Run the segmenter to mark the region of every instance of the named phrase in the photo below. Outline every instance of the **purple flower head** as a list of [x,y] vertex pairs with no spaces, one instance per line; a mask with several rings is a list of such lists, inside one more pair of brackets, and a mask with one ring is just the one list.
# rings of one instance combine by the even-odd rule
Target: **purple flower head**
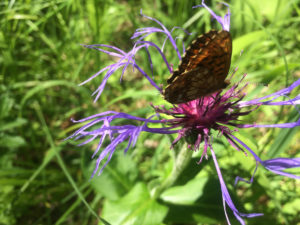
[[[246,214],[239,212],[232,201],[221,173],[213,147],[213,129],[220,135],[224,136],[234,149],[244,152],[247,157],[247,151],[253,156],[257,163],[274,173],[296,179],[300,179],[300,177],[283,171],[289,168],[295,168],[300,166],[300,159],[277,158],[263,161],[258,157],[256,153],[234,135],[240,129],[260,127],[274,127],[290,129],[300,125],[300,120],[295,122],[280,124],[246,124],[241,120],[244,116],[254,112],[258,107],[267,107],[273,105],[291,105],[295,106],[300,104],[300,95],[287,100],[277,101],[282,97],[286,97],[294,89],[300,85],[300,79],[288,87],[269,95],[249,101],[243,101],[247,84],[241,87],[241,82],[247,75],[243,75],[238,83],[234,84],[227,90],[223,92],[219,91],[210,95],[185,103],[170,106],[153,106],[153,115],[148,118],[143,118],[130,115],[126,113],[111,111],[100,113],[77,121],[73,120],[74,123],[87,123],[68,138],[80,139],[85,138],[81,145],[86,144],[98,138],[98,145],[92,157],[97,157],[96,167],[92,176],[96,173],[100,174],[111,159],[119,143],[127,142],[127,146],[123,152],[127,152],[130,147],[134,147],[141,132],[165,134],[176,134],[177,136],[171,147],[184,139],[194,151],[199,150],[203,152],[199,162],[211,155],[214,162],[220,183],[225,214],[228,224],[230,224],[226,210],[227,205],[241,224],[245,224],[243,217],[253,217],[263,215],[258,213]],[[148,50],[151,47],[156,49],[170,73],[172,72],[171,64],[163,52],[166,41],[170,41],[179,60],[182,58],[176,43],[176,37],[171,36],[175,26],[170,32],[160,21],[142,14],[142,16],[154,21],[160,27],[149,27],[137,29],[131,38],[136,40],[131,52],[126,52],[116,47],[107,45],[85,45],[85,47],[95,49],[118,58],[116,62],[102,69],[87,80],[83,84],[87,82],[106,71],[101,84],[95,92],[97,100],[104,89],[108,79],[120,68],[122,68],[121,79],[126,69],[131,68],[137,69],[150,83],[157,91],[162,92],[162,88],[155,83],[135,59],[136,54],[143,49],[148,53],[150,67],[153,68],[151,56]],[[218,16],[202,2],[202,6],[222,25],[223,29],[229,31],[230,23],[230,14],[229,9],[224,18]],[[161,33],[164,39],[162,47],[144,39],[154,33]],[[237,177],[236,181],[252,182],[254,173],[250,181]],[[117,125],[119,120],[124,120],[128,123],[124,125]],[[102,146],[106,138],[110,140],[108,145]],[[101,166],[101,162],[106,158],[106,162]],[[231,77],[235,74],[236,69]]]
[[[230,130],[226,125],[234,126],[239,116],[248,115],[251,111],[240,112],[242,111],[238,104],[243,98],[245,94],[240,94],[246,85],[242,89],[238,89],[239,82],[223,94],[219,92],[185,103],[174,105],[173,108],[167,109],[163,106],[154,106],[155,112],[172,116],[175,119],[169,119],[165,121],[170,126],[174,128],[177,127],[181,127],[178,136],[172,144],[176,144],[182,137],[189,137],[190,141],[189,142],[193,147],[194,150],[198,150],[201,143],[204,142],[204,149],[208,148],[209,144],[208,140],[212,129],[219,131],[220,134],[228,138],[234,131]],[[206,151],[202,153],[206,155]]]

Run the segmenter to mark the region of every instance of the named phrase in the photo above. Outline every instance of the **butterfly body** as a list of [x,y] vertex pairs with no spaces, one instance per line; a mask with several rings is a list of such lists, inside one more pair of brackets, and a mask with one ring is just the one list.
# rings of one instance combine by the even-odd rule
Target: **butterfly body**
[[163,92],[164,98],[172,104],[178,104],[188,102],[213,93],[226,87],[230,83],[225,80],[229,71],[232,51],[232,42],[230,33],[224,30],[220,31],[212,30],[202,35],[195,40],[186,51],[178,68],[167,81],[168,85]]

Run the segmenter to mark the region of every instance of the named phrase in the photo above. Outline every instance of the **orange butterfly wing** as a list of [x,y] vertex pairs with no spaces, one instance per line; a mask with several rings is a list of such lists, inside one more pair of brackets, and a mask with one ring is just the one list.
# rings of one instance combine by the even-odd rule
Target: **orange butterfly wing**
[[202,35],[195,40],[186,51],[178,68],[167,81],[169,85],[165,89],[163,93],[165,99],[171,103],[175,104],[184,103],[215,92],[226,87],[228,84],[225,80],[230,68],[232,49],[232,40],[229,32],[223,30],[218,32],[218,31],[213,30]]

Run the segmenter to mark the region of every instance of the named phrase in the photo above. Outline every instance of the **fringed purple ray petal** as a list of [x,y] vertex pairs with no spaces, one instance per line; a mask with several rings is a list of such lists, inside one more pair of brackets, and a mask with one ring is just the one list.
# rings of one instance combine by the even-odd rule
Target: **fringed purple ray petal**
[[165,56],[158,46],[152,42],[148,41],[139,41],[138,43],[144,44],[148,44],[148,45],[153,47],[156,48],[156,49],[162,57],[162,58],[164,61],[169,71],[172,72],[171,68]]
[[[80,139],[86,137],[90,137],[80,145],[87,144],[99,136],[99,141],[96,149],[92,157],[95,157],[99,151],[106,137],[109,136],[111,141],[109,145],[108,145],[103,149],[98,157],[93,175],[99,170],[99,175],[107,164],[110,160],[117,146],[124,141],[128,140],[127,146],[124,150],[125,154],[130,147],[134,147],[141,132],[148,132],[155,133],[168,134],[177,133],[179,130],[175,130],[171,127],[154,128],[150,128],[146,125],[149,123],[153,124],[158,123],[162,124],[164,122],[160,120],[156,120],[152,119],[155,115],[148,118],[147,119],[130,115],[125,113],[119,113],[112,111],[102,113],[73,122],[85,122],[89,120],[92,120],[80,128],[72,135],[67,139],[73,138],[76,139]],[[117,119],[125,119],[135,121],[139,121],[145,124],[140,126],[130,125],[132,124],[116,126],[110,124]],[[104,165],[100,169],[100,164],[107,155],[108,157]]]
[[289,123],[275,124],[261,125],[263,124],[237,124],[236,126],[240,128],[251,128],[253,127],[258,128],[262,127],[269,128],[293,128],[299,126],[300,126],[300,118],[298,121]]
[[256,160],[256,166],[254,172],[253,172],[251,177],[250,180],[247,180],[239,176],[238,175],[235,179],[235,181],[234,185],[236,186],[239,181],[242,181],[249,184],[253,183],[254,177],[255,174],[258,168],[258,163]]
[[283,172],[281,171],[286,169],[293,168],[299,168],[300,166],[300,158],[291,158],[293,159],[285,158],[276,158],[274,159],[266,160],[262,162],[262,165],[267,169],[271,171],[280,175],[289,177],[295,179],[300,179],[300,176],[295,175],[285,172]]
[[83,82],[78,85],[81,86],[87,83],[99,75],[106,70],[111,69],[112,65],[108,65],[110,66],[107,66],[96,73],[94,74],[86,80]]
[[[223,179],[222,174],[220,169],[214,152],[212,148],[211,149],[211,153],[215,166],[219,179],[221,187],[222,194],[222,198],[233,212],[235,216],[239,221],[241,224],[245,224],[244,220],[240,217],[249,217],[247,218],[261,216],[264,214],[260,213],[252,213],[248,214],[240,213],[235,206],[232,200],[228,191],[225,183]],[[224,212],[225,212],[228,224],[230,224],[230,222],[228,218],[225,205],[224,206]]]
[[289,168],[293,168],[300,167],[300,158],[295,158],[291,159],[287,158],[274,158],[276,159],[272,159],[263,161],[263,164],[264,166],[274,170],[283,170]]
[[[120,58],[126,54],[124,51],[114,46],[102,44],[86,45],[83,44],[81,45],[87,48],[94,49],[100,51],[109,55],[112,56]],[[96,48],[98,47],[104,47],[112,49],[118,52],[120,53],[117,53],[105,50],[101,48]]]
[[[300,85],[300,79],[296,81],[288,87],[276,92],[269,95],[267,95],[263,97],[248,101],[241,102],[239,103],[239,107],[243,107],[248,106],[262,104],[261,100],[267,99],[268,98],[272,98],[271,100],[264,102],[265,105],[269,104],[279,97],[284,96],[290,93],[292,90]],[[295,100],[299,105],[298,99],[299,101],[298,96],[297,97]],[[291,100],[290,100],[291,102],[293,101]]]
[[[162,31],[161,29],[150,27],[152,28],[146,28],[137,30],[133,35],[132,38],[138,38],[138,41],[140,41],[149,35],[144,35],[145,33],[151,34],[154,33],[159,32],[163,33],[167,36],[171,43],[173,47],[176,52],[179,59],[181,60],[181,55],[178,48],[176,44],[176,42],[172,36],[171,32],[159,21],[157,19],[144,15],[141,10],[140,12],[142,16],[157,23],[160,27],[161,25]],[[142,35],[143,35],[145,36],[139,37]]]
[[247,145],[237,138],[235,136],[231,135],[231,137],[239,143],[252,154],[256,161],[258,162],[262,165],[268,170],[272,172],[280,175],[289,177],[295,179],[300,179],[300,177],[299,176],[284,172],[283,172],[280,170],[291,168],[296,168],[300,167],[300,160],[299,158],[291,159],[283,158],[279,158],[262,161]]
[[215,14],[204,2],[204,0],[202,0],[202,4],[200,5],[195,6],[192,8],[203,7],[213,16],[214,20],[215,19],[220,23],[223,29],[224,30],[229,31],[230,29],[230,12],[228,4],[224,3],[222,3],[228,7],[228,11],[226,15],[225,15],[223,19],[222,17]]

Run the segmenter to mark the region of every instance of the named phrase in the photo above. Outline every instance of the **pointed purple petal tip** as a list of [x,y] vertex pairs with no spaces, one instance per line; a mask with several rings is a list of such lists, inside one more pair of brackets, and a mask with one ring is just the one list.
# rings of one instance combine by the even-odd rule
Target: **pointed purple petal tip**
[[202,0],[202,1],[201,5],[194,6],[193,8],[204,7],[212,16],[212,17],[218,21],[218,23],[220,23],[224,31],[225,30],[229,32],[230,28],[230,16],[231,14],[229,9],[229,5],[227,3],[223,3],[223,2],[221,3],[228,7],[228,10],[226,14],[223,19],[222,17],[217,15],[206,5],[204,0]]

